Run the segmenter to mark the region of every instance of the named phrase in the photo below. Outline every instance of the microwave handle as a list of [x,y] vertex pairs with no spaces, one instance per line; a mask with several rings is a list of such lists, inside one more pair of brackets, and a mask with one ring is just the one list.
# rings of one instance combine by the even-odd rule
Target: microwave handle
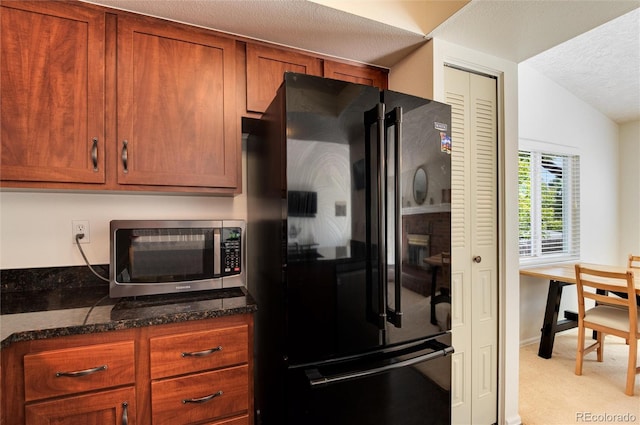
[[218,229],[214,229],[213,242],[213,252],[214,276],[219,276],[221,273],[221,265],[222,261],[221,254],[221,229],[216,228]]

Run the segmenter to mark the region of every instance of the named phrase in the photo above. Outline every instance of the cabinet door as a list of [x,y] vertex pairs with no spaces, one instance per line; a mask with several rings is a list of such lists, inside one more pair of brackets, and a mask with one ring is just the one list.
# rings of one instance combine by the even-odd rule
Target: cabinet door
[[325,60],[323,65],[324,73],[324,77],[377,87],[383,90],[387,90],[388,78],[387,73],[384,69],[379,69],[364,65],[354,65]]
[[135,394],[133,387],[129,387],[116,390],[108,391],[32,404],[25,407],[26,423],[32,425],[51,425],[55,424],[76,425],[98,424],[105,425],[121,425],[125,424],[136,425]]
[[234,190],[239,187],[240,144],[235,104],[235,44],[233,40],[212,35],[206,31],[161,21],[130,16],[119,16],[117,42],[117,104],[119,157],[118,184],[206,187]]
[[105,16],[103,12],[78,5],[58,2],[33,1],[29,2],[3,2],[0,11],[1,68],[0,85],[1,135],[1,158],[0,175],[2,180],[56,182],[105,183],[104,79],[105,59]]
[[265,112],[283,81],[283,73],[292,72],[320,76],[322,71],[320,59],[290,51],[283,50],[257,45],[247,44],[246,60],[247,86],[247,111],[261,113]]

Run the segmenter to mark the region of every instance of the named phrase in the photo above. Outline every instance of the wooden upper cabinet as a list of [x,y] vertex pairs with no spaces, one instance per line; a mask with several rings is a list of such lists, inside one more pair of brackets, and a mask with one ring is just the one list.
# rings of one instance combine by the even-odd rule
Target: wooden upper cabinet
[[117,108],[118,184],[204,187],[235,191],[240,185],[240,152],[239,121],[235,105],[235,40],[217,36],[207,31],[147,18],[123,15],[118,17],[117,52]]
[[318,76],[322,76],[321,59],[287,50],[278,49],[249,43],[246,47],[246,64],[247,112],[261,113],[265,112],[283,81],[284,72],[293,72]]
[[1,2],[0,13],[0,30],[1,72],[0,81],[1,137],[0,176],[3,181],[105,183],[105,106],[104,87],[105,53],[105,13],[99,10],[68,3],[40,1]]
[[355,65],[325,60],[323,65],[324,77],[361,84],[366,85],[373,86],[383,90],[388,89],[388,76],[385,70],[372,67],[365,65]]

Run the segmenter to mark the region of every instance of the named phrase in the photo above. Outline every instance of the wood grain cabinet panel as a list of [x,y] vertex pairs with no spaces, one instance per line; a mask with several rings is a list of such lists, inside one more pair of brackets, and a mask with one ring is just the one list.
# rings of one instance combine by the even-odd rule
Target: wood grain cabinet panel
[[202,425],[250,425],[248,414],[243,416],[230,419],[224,419],[219,421],[211,422],[207,422]]
[[136,425],[135,392],[133,387],[119,389],[43,402],[27,405],[25,409],[26,423],[30,425],[55,425],[59,424],[72,425],[86,425],[90,424],[111,425]]
[[234,190],[239,186],[240,149],[239,126],[235,103],[235,41],[229,38],[219,37],[210,32],[199,29],[130,16],[118,16],[117,48],[117,87],[118,147],[120,154],[118,162],[118,183],[128,185],[145,185],[207,187]]
[[246,47],[246,62],[247,112],[261,113],[265,112],[283,81],[284,72],[293,72],[318,76],[322,76],[321,59],[291,51],[273,48],[249,43]]
[[134,341],[93,345],[28,354],[24,356],[25,401],[29,401],[134,383],[135,379],[134,352]]
[[105,183],[105,102],[104,83],[105,61],[105,13],[70,3],[41,1],[4,1],[0,6],[0,50],[1,54],[0,91],[1,150],[0,177],[4,181]]
[[150,358],[151,378],[153,379],[240,364],[248,362],[248,326],[242,325],[233,327],[152,338],[150,340]]
[[383,90],[388,89],[388,76],[385,70],[365,65],[347,64],[328,60],[324,60],[323,67],[324,77],[376,87]]
[[248,398],[248,365],[235,367],[156,381],[152,381],[151,387],[152,397],[152,421],[154,425],[172,424],[194,424],[207,420],[242,414],[246,414],[249,407]]

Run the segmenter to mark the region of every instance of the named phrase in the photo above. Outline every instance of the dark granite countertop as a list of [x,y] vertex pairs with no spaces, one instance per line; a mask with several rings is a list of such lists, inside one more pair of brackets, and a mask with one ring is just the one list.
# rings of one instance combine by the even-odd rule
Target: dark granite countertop
[[108,284],[95,277],[83,267],[1,270],[0,277],[2,284],[0,294],[0,340],[2,349],[14,342],[81,334],[85,334],[210,318],[255,312],[258,306],[245,288],[234,288],[187,293],[114,299],[108,297]]

